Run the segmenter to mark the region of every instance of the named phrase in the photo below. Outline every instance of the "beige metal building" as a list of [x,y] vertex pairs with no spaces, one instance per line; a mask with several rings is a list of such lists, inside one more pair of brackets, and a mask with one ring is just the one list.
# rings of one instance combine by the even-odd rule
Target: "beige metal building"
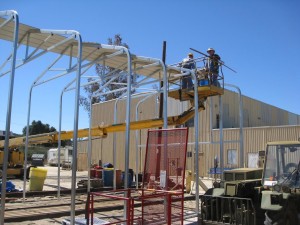
[[[245,166],[256,166],[255,164],[259,151],[264,149],[266,142],[278,140],[297,140],[300,136],[300,116],[256,100],[243,96],[243,120],[244,160]],[[219,97],[207,98],[205,105],[206,110],[200,111],[199,124],[199,172],[200,176],[209,176],[209,169],[213,167],[213,160],[215,156],[219,156],[220,149],[219,138]],[[234,92],[226,90],[222,98],[223,107],[224,167],[230,168],[239,167],[239,158],[240,146],[239,137],[240,133],[239,124],[239,107],[238,94]],[[137,115],[139,120],[158,118],[158,102],[157,95],[153,95],[141,103],[142,97],[132,99],[131,117],[131,121],[135,121]],[[139,158],[139,172],[142,172],[145,149],[147,130],[140,130],[136,131],[131,131],[130,142],[130,168],[136,170],[136,152],[138,152]],[[113,134],[109,133],[107,137],[103,139],[94,139],[92,143],[92,163],[99,163],[99,159],[104,163],[113,161]],[[92,126],[100,126],[114,123],[114,110],[116,101],[110,101],[93,105],[92,122]],[[125,133],[119,131],[116,135],[117,162],[115,167],[119,169],[124,169],[124,157]],[[188,124],[190,127],[187,160],[187,169],[193,170],[194,166],[194,137],[193,118]],[[182,102],[169,98],[168,101],[168,114],[171,116],[180,114],[190,107],[188,101]],[[121,123],[125,122],[125,100],[120,100],[117,104],[117,119],[116,123]],[[81,155],[85,155],[87,148],[87,141],[82,141],[79,145],[79,151]],[[136,114],[136,106],[139,102],[139,106]],[[84,160],[85,156],[80,158]]]

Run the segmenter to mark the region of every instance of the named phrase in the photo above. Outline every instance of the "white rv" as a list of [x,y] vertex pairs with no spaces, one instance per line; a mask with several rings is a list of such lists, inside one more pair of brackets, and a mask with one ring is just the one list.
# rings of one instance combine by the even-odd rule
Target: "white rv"
[[[60,163],[61,165],[66,164],[71,164],[72,162],[72,147],[63,147],[62,149],[61,147],[60,158]],[[53,149],[49,149],[47,155],[47,161],[50,166],[57,166],[58,164],[58,148],[51,148]]]

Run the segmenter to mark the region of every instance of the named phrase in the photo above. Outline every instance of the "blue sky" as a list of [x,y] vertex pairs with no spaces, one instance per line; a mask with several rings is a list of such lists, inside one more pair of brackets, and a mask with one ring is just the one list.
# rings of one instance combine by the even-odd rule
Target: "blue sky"
[[[296,0],[285,1],[281,0],[249,1],[225,0],[217,0],[203,1],[197,0],[183,1],[175,0],[171,1],[111,0],[76,0],[52,1],[28,0],[2,0],[0,4],[0,10],[14,9],[18,12],[21,22],[35,27],[47,29],[72,29],[80,32],[84,41],[107,43],[107,38],[119,32],[134,54],[156,58],[161,58],[162,52],[162,42],[167,40],[167,63],[171,64],[181,61],[189,51],[190,47],[205,52],[208,47],[213,47],[227,65],[235,69],[238,73],[236,74],[224,68],[225,82],[239,86],[245,95],[300,115],[299,96],[298,92],[300,83],[299,63],[300,41],[300,2]],[[28,95],[30,86],[37,75],[44,69],[47,64],[45,59],[40,59],[16,71],[15,86],[11,128],[13,132],[20,133],[26,123]],[[61,90],[71,78],[63,78],[34,89],[33,96],[31,120],[39,120],[58,128],[58,119],[59,97]],[[67,93],[64,99],[63,122],[62,130],[73,130],[73,99],[74,93]],[[5,129],[8,77],[0,78],[0,88],[1,92],[0,101],[4,103],[0,109],[0,131]],[[88,127],[88,117],[86,112],[80,109],[79,128]],[[0,49],[9,49],[9,43],[0,41]],[[1,57],[7,56],[9,52],[5,52]],[[90,73],[94,73],[93,68]]]

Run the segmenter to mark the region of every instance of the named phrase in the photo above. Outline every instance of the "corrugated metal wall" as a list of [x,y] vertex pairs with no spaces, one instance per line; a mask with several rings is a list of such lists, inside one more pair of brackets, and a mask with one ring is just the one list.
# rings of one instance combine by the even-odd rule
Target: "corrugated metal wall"
[[[245,164],[247,160],[248,153],[257,152],[264,149],[266,142],[278,140],[296,140],[300,135],[300,126],[278,126],[284,125],[299,124],[299,116],[244,96],[243,98],[244,114],[244,127],[263,126],[276,126],[278,127],[264,127],[244,128],[244,134]],[[239,127],[239,112],[238,97],[236,93],[231,91],[226,91],[223,97],[223,114],[224,128],[229,128],[224,130],[224,141],[239,140],[239,129],[233,127]],[[218,127],[217,115],[219,112],[219,97],[213,97],[212,100],[208,99],[205,104],[206,110],[200,112],[199,123],[200,127],[199,132],[199,142],[219,142],[219,130],[215,129],[210,134],[210,108],[212,108],[212,119],[213,129]],[[109,134],[107,138],[93,140],[92,153],[92,163],[98,163],[101,159],[103,163],[108,162],[112,163],[113,155],[113,134]],[[219,143],[211,144],[199,143],[199,167],[201,176],[207,176],[209,168],[213,167],[213,160],[215,156],[219,156]],[[108,102],[93,105],[93,113],[92,122],[93,126],[113,124],[115,101],[108,101]],[[157,98],[153,96],[140,105],[138,112],[139,114],[139,120],[157,118],[158,113]],[[117,150],[117,159],[116,168],[120,169],[124,169],[124,158],[125,132],[118,132],[116,136]],[[168,99],[168,115],[178,115],[189,108],[189,101],[183,102],[172,99]],[[189,139],[187,163],[187,169],[193,169],[194,161],[194,128],[191,127],[189,133]],[[224,167],[236,167],[240,164],[234,165],[228,164],[228,150],[232,150],[237,152],[236,159],[238,163],[239,159],[239,143],[224,143]],[[147,130],[138,130],[140,162],[139,170],[142,172]],[[130,142],[130,168],[135,170],[136,166],[136,143],[135,137],[136,131],[131,131]],[[126,100],[121,100],[118,104],[118,119],[117,123],[125,122],[126,106]],[[141,98],[132,99],[131,120],[135,121],[136,104]],[[86,152],[87,141],[79,142],[79,152]]]

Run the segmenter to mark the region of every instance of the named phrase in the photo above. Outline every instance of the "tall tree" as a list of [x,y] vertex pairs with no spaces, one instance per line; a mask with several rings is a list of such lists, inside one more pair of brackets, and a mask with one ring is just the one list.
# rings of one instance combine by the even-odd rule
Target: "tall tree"
[[[82,105],[86,111],[90,112],[90,101],[92,94],[100,89],[100,88],[104,88],[98,93],[103,93],[103,94],[109,91],[125,87],[125,86],[121,84],[127,84],[127,71],[121,70],[117,70],[110,74],[113,76],[119,74],[119,76],[115,81],[113,84],[110,84],[105,87],[102,86],[106,83],[105,74],[111,72],[116,69],[106,66],[105,66],[101,64],[96,64],[95,69],[98,76],[100,81],[92,84],[88,86],[84,87],[84,89],[87,95],[87,97],[83,96],[80,97],[80,105]],[[92,100],[92,104],[117,98],[121,96],[122,94],[126,92],[126,90],[118,92],[117,92],[100,96],[101,97],[94,97]],[[127,48],[130,48],[127,44],[122,41],[122,38],[120,34],[116,34],[113,38],[108,38],[108,44],[110,45],[123,46]],[[91,82],[96,80],[96,78],[89,78],[87,82]]]
[[[55,132],[56,130],[54,127],[49,125],[50,124],[46,124],[42,123],[39,119],[38,121],[33,120],[31,124],[30,126],[29,124],[29,135],[43,134],[46,133]],[[72,141],[70,140],[62,140],[61,142],[61,146],[72,145]],[[57,147],[58,144],[56,143],[43,143],[42,146],[48,147],[52,146],[53,147]],[[26,134],[26,125],[22,130],[23,135],[25,136]]]
[[[38,134],[47,133],[56,131],[56,129],[48,124],[46,124],[42,123],[39,119],[38,121],[33,120],[31,124],[30,126],[29,124],[29,135],[33,135]],[[26,135],[26,126],[25,126],[22,131],[23,135]]]

